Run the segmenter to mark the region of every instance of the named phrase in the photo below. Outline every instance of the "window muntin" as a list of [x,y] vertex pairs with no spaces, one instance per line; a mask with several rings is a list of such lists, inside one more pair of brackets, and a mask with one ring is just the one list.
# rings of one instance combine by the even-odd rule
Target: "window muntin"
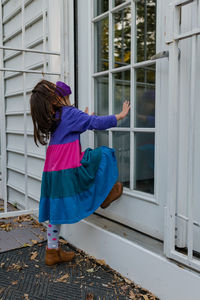
[[[135,192],[141,192],[150,194],[154,194],[154,173],[155,165],[154,161],[155,151],[155,135],[156,131],[155,122],[155,108],[156,104],[155,99],[156,70],[154,62],[150,63],[149,59],[156,51],[156,0],[144,0],[137,2],[128,0],[124,1],[118,1],[114,0],[108,2],[111,6],[105,14],[99,17],[94,14],[93,24],[94,26],[94,55],[96,58],[93,70],[94,90],[94,101],[95,111],[100,115],[119,113],[125,100],[130,100],[132,105],[132,109],[126,119],[120,121],[117,128],[113,128],[102,132],[94,132],[94,146],[107,145],[116,149],[116,157],[118,162],[119,174],[118,180],[122,181],[124,186]],[[104,26],[97,24],[101,21]],[[98,42],[101,46],[97,49]],[[107,49],[102,51],[99,49]]]

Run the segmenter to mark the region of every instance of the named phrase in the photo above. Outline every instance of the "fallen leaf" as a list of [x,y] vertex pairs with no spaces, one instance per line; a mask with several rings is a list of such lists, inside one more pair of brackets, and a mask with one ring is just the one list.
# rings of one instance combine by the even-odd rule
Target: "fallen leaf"
[[130,289],[129,295],[129,299],[133,300],[137,300],[136,299],[134,292],[131,290]]
[[94,268],[93,268],[86,270],[86,271],[90,273],[94,272]]
[[5,264],[6,263],[1,263],[0,266],[2,268],[4,268]]
[[102,259],[97,260],[96,258],[97,263],[99,263],[101,265],[106,265],[106,264],[105,260],[100,260]]
[[30,296],[28,294],[24,294],[25,300],[30,300],[28,296]]
[[68,242],[67,241],[63,239],[59,239],[59,243],[60,242],[63,244],[68,244]]
[[125,285],[121,286],[121,288],[125,293],[128,288],[128,285]]
[[94,299],[94,295],[92,293],[89,293],[88,295],[87,293],[86,300],[93,300]]
[[31,247],[33,245],[31,245],[27,243],[26,243],[21,247]]
[[33,244],[37,244],[39,242],[36,240],[31,239],[31,241]]
[[12,269],[19,271],[23,270],[22,269],[22,266],[21,265],[17,263],[17,264],[14,263],[8,267],[7,271],[14,270]]
[[127,278],[125,277],[124,279],[127,284],[132,284],[133,282]]
[[44,238],[42,235],[37,236],[41,239],[39,240],[42,240],[43,242]]
[[16,281],[14,281],[13,280],[12,285],[16,285],[18,283],[17,279]]
[[39,265],[35,265],[36,268],[39,268]]
[[149,300],[149,297],[147,295],[143,295],[144,300]]
[[31,254],[32,254],[30,259],[33,260],[37,257],[38,253],[36,250],[35,252],[31,252]]
[[59,282],[67,282],[68,277],[69,279],[69,274],[66,274],[60,277],[60,278],[55,281]]

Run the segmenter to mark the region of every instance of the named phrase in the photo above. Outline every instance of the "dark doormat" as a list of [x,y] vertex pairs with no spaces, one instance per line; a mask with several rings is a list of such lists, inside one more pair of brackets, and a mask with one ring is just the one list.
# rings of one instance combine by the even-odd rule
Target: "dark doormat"
[[29,247],[25,247],[7,251],[0,254],[0,300],[19,300],[23,299],[28,300],[80,300],[84,299],[105,300],[115,299],[122,300],[128,299],[141,300],[160,300],[152,294],[131,282],[125,279],[106,265],[103,260],[96,260],[88,256],[83,252],[76,249],[73,246],[62,240],[63,243],[62,248],[68,251],[72,250],[76,252],[76,257],[72,262],[60,264],[52,267],[45,266],[44,259],[46,241]]

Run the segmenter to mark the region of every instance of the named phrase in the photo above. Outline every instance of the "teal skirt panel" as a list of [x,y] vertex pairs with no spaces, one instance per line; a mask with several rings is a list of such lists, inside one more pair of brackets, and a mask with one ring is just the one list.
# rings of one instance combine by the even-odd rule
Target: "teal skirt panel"
[[43,198],[47,197],[48,198],[60,198],[73,196],[84,191],[89,189],[94,183],[95,177],[101,160],[102,154],[102,148],[100,147],[93,150],[89,148],[85,151],[84,155],[81,161],[81,166],[76,168],[72,168],[64,170],[48,172],[43,172],[41,191],[41,197]]
[[88,148],[85,152],[81,162],[82,166],[74,169],[50,172],[45,172],[43,175],[39,212],[39,222],[43,222],[49,220],[50,223],[55,224],[66,224],[75,223],[85,218],[97,210],[102,203],[106,198],[113,186],[116,182],[118,177],[118,172],[114,149],[102,146],[104,147],[99,147],[93,150]]

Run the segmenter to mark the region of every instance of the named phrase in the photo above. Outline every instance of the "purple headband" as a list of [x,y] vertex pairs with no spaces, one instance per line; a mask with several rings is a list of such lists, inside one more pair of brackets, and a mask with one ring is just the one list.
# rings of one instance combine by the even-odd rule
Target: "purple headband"
[[68,95],[72,94],[72,92],[70,86],[68,86],[68,85],[61,81],[57,81],[56,84],[56,88],[57,86],[56,92],[57,94],[62,96],[64,97]]

